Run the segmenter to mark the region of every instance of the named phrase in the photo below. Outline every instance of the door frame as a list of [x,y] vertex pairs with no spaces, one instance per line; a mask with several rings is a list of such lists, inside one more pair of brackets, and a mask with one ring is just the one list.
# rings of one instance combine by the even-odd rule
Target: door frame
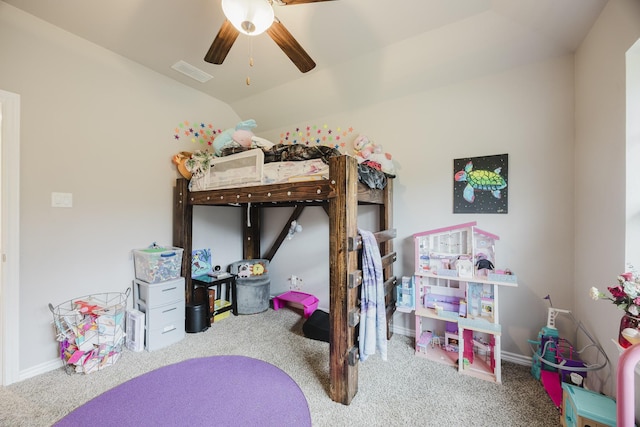
[[0,191],[1,207],[0,218],[1,222],[0,289],[0,382],[3,386],[17,382],[19,377],[19,279],[20,189],[20,95],[0,90]]

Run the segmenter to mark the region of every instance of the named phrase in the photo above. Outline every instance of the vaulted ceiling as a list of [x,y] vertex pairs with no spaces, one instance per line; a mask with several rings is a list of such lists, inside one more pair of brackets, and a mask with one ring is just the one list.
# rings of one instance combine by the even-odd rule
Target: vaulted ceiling
[[[608,0],[338,0],[286,6],[274,5],[275,14],[318,65],[311,71],[303,75],[267,34],[251,37],[240,34],[223,64],[215,65],[205,62],[204,57],[224,20],[220,0],[54,0],[3,0],[50,23],[225,102],[244,113],[251,114],[246,101],[293,82],[314,81],[314,75],[327,74],[339,82],[346,70],[363,76],[362,84],[382,85],[382,91],[393,91],[394,87],[407,85],[387,82],[412,80],[417,88],[469,77],[482,72],[492,72],[545,58],[575,52]],[[214,77],[203,84],[173,69],[177,61],[183,61]],[[371,72],[377,76],[375,82],[366,76]],[[249,67],[249,57],[253,58],[253,67]]]

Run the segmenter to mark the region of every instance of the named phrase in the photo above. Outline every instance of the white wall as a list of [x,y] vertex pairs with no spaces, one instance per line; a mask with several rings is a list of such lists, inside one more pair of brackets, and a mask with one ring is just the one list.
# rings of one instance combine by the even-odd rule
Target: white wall
[[[547,302],[542,298],[550,293],[555,306],[572,309],[573,216],[573,60],[569,56],[520,67],[497,74],[411,95],[332,116],[318,118],[265,132],[265,137],[277,141],[281,131],[308,124],[353,127],[384,146],[395,158],[399,177],[395,180],[394,222],[399,234],[394,244],[400,256],[395,268],[395,275],[411,275],[413,271],[413,233],[476,220],[478,226],[500,236],[497,248],[498,267],[509,267],[519,276],[519,288],[502,290],[500,307],[504,350],[518,355],[531,356],[526,338],[534,338],[546,319]],[[453,158],[509,153],[509,213],[505,215],[452,214]],[[283,247],[277,257],[290,259],[304,247],[309,254],[303,262],[327,263],[323,248],[311,253],[308,248],[325,245],[326,232],[315,235],[317,224],[313,224],[315,234],[309,235],[305,231]],[[292,270],[274,264],[272,281],[282,283]],[[410,316],[400,314],[395,326],[409,330],[414,326]],[[314,285],[326,286],[325,270],[311,275]],[[323,288],[311,292],[326,293]]]
[[[624,113],[624,52],[637,37],[637,2],[618,0],[610,3],[576,58],[575,80],[573,56],[554,58],[442,87],[425,89],[402,97],[324,117],[311,117],[299,125],[325,123],[352,126],[383,146],[394,155],[399,172],[395,185],[395,223],[398,230],[396,275],[413,273],[413,232],[476,220],[480,227],[501,236],[497,249],[498,266],[511,268],[519,277],[520,287],[501,292],[504,351],[530,357],[526,338],[534,338],[546,319],[545,295],[550,294],[555,306],[574,310],[614,356],[610,343],[620,315],[608,304],[589,301],[586,290],[595,284],[609,283],[624,265],[624,192],[607,180],[585,180],[585,170],[604,170],[613,182],[624,182]],[[131,249],[157,241],[171,243],[172,189],[176,173],[169,159],[175,152],[192,147],[171,140],[172,128],[183,119],[219,122],[222,129],[240,120],[227,105],[191,90],[55,28],[0,2],[0,88],[22,95],[20,346],[21,370],[33,369],[55,358],[48,305],[91,292],[120,291],[130,285],[132,273]],[[456,215],[452,214],[453,158],[509,153],[509,213],[505,215]],[[299,274],[328,307],[327,225],[319,208],[307,208],[300,219],[305,231],[283,245],[272,266],[272,293],[288,288],[287,276]],[[196,209],[194,247],[212,247],[215,262],[224,265],[239,259],[240,210],[223,207]],[[291,211],[284,209],[277,213],[267,212],[265,223],[271,230],[263,240],[265,251]],[[50,208],[50,195],[52,191],[73,192],[73,209]],[[278,141],[280,130],[260,123],[260,136]],[[399,327],[412,328],[412,319],[399,314]],[[369,211],[361,224],[374,224]],[[278,90],[296,90],[294,83]]]
[[[19,48],[3,43],[3,53],[16,58],[16,63],[1,75],[5,89],[23,94],[23,199],[23,282],[21,287],[24,306],[39,307],[34,319],[33,310],[22,310],[21,331],[37,327],[38,335],[21,343],[23,369],[50,359],[54,346],[50,341],[48,302],[60,302],[84,293],[124,289],[131,279],[130,249],[156,241],[171,240],[171,188],[175,173],[168,159],[177,147],[167,136],[176,123],[190,117],[206,114],[204,118],[234,124],[236,119],[224,106],[147,72],[122,59],[11,10],[15,17],[1,27],[8,36],[24,39]],[[572,216],[571,194],[573,123],[572,58],[567,56],[538,63],[326,117],[309,119],[308,123],[349,125],[380,143],[395,156],[399,176],[395,183],[395,222],[398,229],[396,275],[409,275],[413,270],[412,233],[476,219],[481,227],[502,236],[498,246],[498,265],[512,269],[520,278],[520,288],[502,291],[501,317],[504,329],[503,349],[514,354],[531,355],[525,338],[533,338],[546,318],[546,302],[541,298],[550,293],[557,306],[571,308]],[[453,158],[504,153],[510,154],[509,215],[452,215]],[[303,233],[283,245],[272,266],[272,293],[287,289],[290,274],[300,275],[311,291],[318,294],[324,307],[328,306],[327,224],[324,212],[310,207],[302,214]],[[240,257],[226,247],[239,239],[220,239],[220,234],[240,230],[239,210],[228,208],[208,209],[196,218],[194,247],[212,247],[215,262],[225,265]],[[265,222],[272,231],[262,240],[265,251],[290,213],[286,211],[266,214]],[[49,199],[51,191],[73,192],[75,206],[72,210],[51,209]],[[63,157],[76,165],[72,174],[59,167]],[[41,80],[39,65],[46,57],[49,79]],[[407,316],[397,324],[409,330],[414,323]],[[41,270],[49,271],[48,286],[42,287]],[[260,135],[278,141],[278,129]],[[27,268],[31,259],[38,259],[39,270]],[[139,169],[141,178],[134,180],[130,171]],[[87,164],[88,159],[101,159],[103,164]],[[43,159],[58,160],[56,167]],[[34,52],[26,57],[18,52]]]
[[[607,301],[592,301],[588,295],[589,288],[593,285],[602,289],[616,283],[616,277],[625,268],[625,197],[626,113],[625,54],[640,37],[640,2],[633,0],[615,0],[608,3],[575,56],[576,78],[576,99],[575,200],[576,204],[575,225],[575,306],[576,314],[594,334],[595,338],[602,344],[609,357],[614,378],[617,366],[618,351],[611,339],[617,339],[619,323],[622,313]],[[603,378],[605,382],[602,390],[608,394],[615,394],[614,379]],[[638,379],[636,375],[636,398],[638,398]],[[590,178],[604,175],[606,179]],[[604,377],[608,372],[600,372],[600,376]]]
[[[19,342],[20,370],[25,371],[54,360],[57,352],[48,303],[58,304],[69,299],[93,293],[122,292],[131,285],[133,274],[131,249],[144,247],[155,241],[164,244],[172,244],[172,224],[173,188],[177,174],[171,158],[177,151],[193,148],[189,143],[173,141],[173,128],[185,119],[219,123],[222,128],[236,123],[238,118],[228,105],[172,81],[0,2],[0,88],[21,95],[21,167],[20,292]],[[51,208],[51,192],[73,193],[73,208]],[[223,230],[218,236],[232,235],[230,251],[241,250],[235,234]]]

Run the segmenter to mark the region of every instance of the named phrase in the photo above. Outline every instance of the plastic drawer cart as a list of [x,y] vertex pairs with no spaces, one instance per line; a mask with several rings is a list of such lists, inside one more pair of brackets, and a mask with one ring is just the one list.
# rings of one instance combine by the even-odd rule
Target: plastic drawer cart
[[182,276],[176,279],[152,284],[136,279],[134,283],[134,308],[144,313],[146,317],[145,334],[145,346],[148,351],[153,351],[178,342],[184,338],[185,334],[185,280]]

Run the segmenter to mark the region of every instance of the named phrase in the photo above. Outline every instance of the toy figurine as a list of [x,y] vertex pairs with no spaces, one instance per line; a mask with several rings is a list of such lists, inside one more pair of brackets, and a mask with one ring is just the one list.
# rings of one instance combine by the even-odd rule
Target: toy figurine
[[482,273],[486,274],[488,269],[489,270],[494,270],[494,266],[492,262],[491,261],[487,259],[485,254],[478,254],[476,257],[477,261],[476,262],[476,267],[479,273],[482,271]]

